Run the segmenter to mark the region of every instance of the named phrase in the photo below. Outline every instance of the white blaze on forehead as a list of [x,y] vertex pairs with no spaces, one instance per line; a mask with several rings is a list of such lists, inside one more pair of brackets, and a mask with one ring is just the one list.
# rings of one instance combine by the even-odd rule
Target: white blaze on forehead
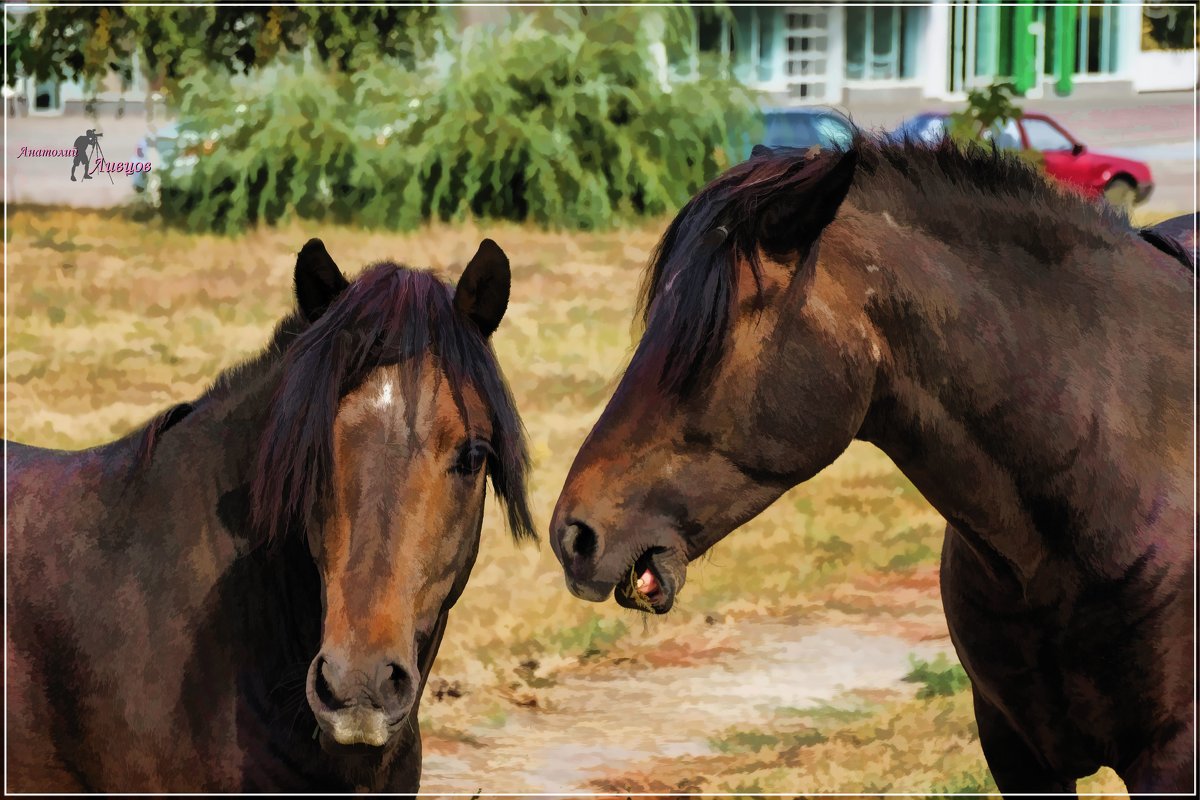
[[397,442],[403,440],[407,426],[407,407],[406,399],[401,387],[399,374],[393,366],[379,369],[374,377],[369,396],[371,406],[378,418],[383,421],[390,437],[396,437]]
[[397,442],[404,441],[411,434],[415,434],[420,438],[427,436],[432,429],[437,410],[437,396],[444,389],[442,380],[437,380],[433,374],[431,365],[425,365],[430,374],[421,380],[418,385],[405,389],[410,384],[402,377],[399,366],[392,365],[379,368],[369,377],[363,389],[367,407],[386,427],[389,437]]
[[386,376],[383,380],[374,402],[375,406],[379,408],[384,408],[393,405],[395,392],[390,376]]

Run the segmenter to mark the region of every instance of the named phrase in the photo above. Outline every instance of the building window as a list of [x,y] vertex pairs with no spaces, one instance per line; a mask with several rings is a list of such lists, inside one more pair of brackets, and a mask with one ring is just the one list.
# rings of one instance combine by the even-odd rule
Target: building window
[[1119,12],[1118,3],[1110,2],[1087,2],[1079,8],[1079,25],[1076,70],[1077,74],[1104,74],[1116,72],[1118,67],[1118,36]]
[[1200,37],[1195,30],[1195,6],[1175,6],[1159,4],[1147,4],[1143,6],[1142,21],[1141,50],[1146,51],[1173,50],[1190,50],[1200,45]]
[[784,10],[782,22],[783,54],[782,58],[783,78],[792,94],[802,98],[820,99],[825,97],[827,90],[826,81],[829,19],[827,9],[819,7],[790,7]]
[[847,6],[845,12],[846,78],[853,80],[884,80],[913,77],[915,73],[915,60],[920,8],[885,6],[865,6],[856,4]]
[[31,113],[54,114],[62,113],[63,108],[61,86],[57,80],[32,82],[32,94]]
[[758,7],[743,5],[733,5],[724,11],[702,7],[695,7],[695,52],[718,55],[731,76],[746,84],[776,91],[785,91],[796,97],[823,100],[828,92],[829,9],[824,7],[791,6],[787,7]]
[[733,28],[728,14],[712,7],[697,6],[692,9],[691,41],[673,40],[666,42],[670,76],[674,80],[688,81],[697,79],[702,75],[701,62],[705,61],[715,65],[720,74],[728,76],[734,44]]
[[699,7],[695,9],[696,29],[696,48],[701,52],[717,53],[727,57],[730,49],[732,33],[726,19],[714,9],[709,7]]

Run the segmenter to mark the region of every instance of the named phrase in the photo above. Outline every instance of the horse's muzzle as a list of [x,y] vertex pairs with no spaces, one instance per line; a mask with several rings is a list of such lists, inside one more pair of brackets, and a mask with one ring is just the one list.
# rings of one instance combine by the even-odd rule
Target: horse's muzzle
[[321,653],[311,664],[306,687],[307,698],[322,733],[322,745],[384,747],[405,721],[415,701],[416,685],[412,677],[415,671],[390,661],[381,662],[369,671],[351,667],[348,662],[334,654]]

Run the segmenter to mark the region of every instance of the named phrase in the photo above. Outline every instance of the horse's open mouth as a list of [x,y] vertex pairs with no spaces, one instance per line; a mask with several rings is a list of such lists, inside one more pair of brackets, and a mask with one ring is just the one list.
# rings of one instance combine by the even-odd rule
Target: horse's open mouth
[[625,579],[615,587],[614,596],[619,605],[628,608],[663,614],[671,609],[677,592],[682,583],[682,570],[675,569],[673,554],[667,548],[653,547],[642,553],[630,568]]

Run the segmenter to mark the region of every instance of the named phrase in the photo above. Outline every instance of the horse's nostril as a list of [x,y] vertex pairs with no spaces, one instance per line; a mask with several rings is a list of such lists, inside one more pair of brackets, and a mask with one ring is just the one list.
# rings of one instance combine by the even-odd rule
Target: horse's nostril
[[330,684],[326,671],[329,665],[324,657],[320,657],[316,665],[314,680],[314,688],[318,699],[329,709],[336,709],[346,706],[345,702],[337,698]]
[[381,707],[396,713],[408,708],[415,696],[414,673],[407,668],[396,662],[388,662],[381,665],[377,687],[377,701]]
[[584,522],[573,521],[567,527],[563,534],[562,541],[563,550],[565,554],[585,560],[590,560],[595,553],[597,544],[597,537],[593,529]]
[[408,672],[403,667],[398,664],[392,663],[390,666],[390,671],[388,680],[393,690],[398,694],[403,694],[407,689],[410,679]]

